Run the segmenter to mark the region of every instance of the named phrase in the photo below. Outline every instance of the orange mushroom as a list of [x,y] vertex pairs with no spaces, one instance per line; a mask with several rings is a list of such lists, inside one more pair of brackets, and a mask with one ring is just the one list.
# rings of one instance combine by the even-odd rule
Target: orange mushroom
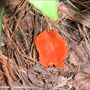
[[35,43],[37,50],[39,53],[39,59],[40,63],[44,65],[46,67],[47,67],[53,64],[57,67],[62,67],[63,65],[63,61],[68,54],[69,52],[68,53],[68,48],[66,47],[66,43],[64,39],[58,34],[56,30],[52,30],[48,32],[49,31],[44,30],[43,32],[38,35],[35,39]]

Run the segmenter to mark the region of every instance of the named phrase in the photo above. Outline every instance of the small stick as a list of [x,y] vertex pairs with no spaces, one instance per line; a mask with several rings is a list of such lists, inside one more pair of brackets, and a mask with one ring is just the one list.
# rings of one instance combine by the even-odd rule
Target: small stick
[[1,51],[1,55],[3,63],[5,67],[5,70],[3,67],[3,69],[6,74],[7,79],[8,77],[9,84],[11,88],[11,90],[14,90],[12,80],[8,70],[6,61],[3,56],[2,52]]

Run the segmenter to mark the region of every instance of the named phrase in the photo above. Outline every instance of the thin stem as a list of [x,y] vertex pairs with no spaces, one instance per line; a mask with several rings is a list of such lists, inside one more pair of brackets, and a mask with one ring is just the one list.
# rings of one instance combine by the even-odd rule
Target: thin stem
[[[1,3],[1,16],[0,29],[0,52],[1,50],[1,40],[2,34],[2,30],[3,18],[4,6],[4,0],[2,0]],[[0,57],[1,59],[1,54]]]

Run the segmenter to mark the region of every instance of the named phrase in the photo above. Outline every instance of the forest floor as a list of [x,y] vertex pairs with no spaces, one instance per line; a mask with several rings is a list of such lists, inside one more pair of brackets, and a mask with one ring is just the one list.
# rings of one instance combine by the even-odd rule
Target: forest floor
[[[51,90],[90,90],[90,17],[90,0],[71,0],[72,2],[81,12],[77,11],[71,4],[66,1],[58,1],[58,12],[59,18],[57,22],[55,22],[50,19],[46,16],[41,13],[26,0],[6,0],[5,3],[5,7],[3,21],[2,41],[1,45],[2,52],[2,56],[0,66],[0,77],[0,86],[9,86],[14,90],[12,86],[27,86],[32,88],[27,89],[29,88],[22,89],[24,88],[14,89],[17,90],[38,90],[42,89]],[[45,30],[49,31],[53,29],[57,31],[61,37],[65,39],[67,47],[69,51],[69,55],[65,58],[63,62],[64,62],[63,66],[59,68],[57,68],[53,65],[54,66],[44,67],[39,61],[39,54],[36,48],[34,41],[35,37]],[[6,89],[0,89],[1,90],[9,90],[8,88]],[[3,71],[6,75],[2,74]]]

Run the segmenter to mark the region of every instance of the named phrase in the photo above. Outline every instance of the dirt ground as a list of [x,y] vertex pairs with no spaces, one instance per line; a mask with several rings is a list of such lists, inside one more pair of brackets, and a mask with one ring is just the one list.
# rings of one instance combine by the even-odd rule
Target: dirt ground
[[[71,0],[72,3],[77,7],[78,7],[81,12],[77,11],[70,3],[65,0],[58,1],[58,6],[57,4],[58,10],[58,14],[59,18],[57,22],[53,21],[39,11],[26,0],[6,0],[5,3],[5,7],[3,21],[2,41],[1,46],[2,52],[1,56],[0,69],[0,80],[0,86],[10,86],[12,90],[63,90],[90,90],[90,17],[90,0]],[[53,65],[49,67],[44,67],[39,61],[39,54],[36,48],[34,41],[35,37],[45,30],[49,31],[53,29],[56,30],[59,34],[59,35],[65,39],[67,47],[69,51],[69,55],[64,59],[64,63],[63,67],[57,68]],[[13,89],[13,86],[27,86],[32,88],[25,88]],[[5,89],[0,89],[1,90],[10,90],[7,88]],[[6,75],[2,74],[3,71]]]

